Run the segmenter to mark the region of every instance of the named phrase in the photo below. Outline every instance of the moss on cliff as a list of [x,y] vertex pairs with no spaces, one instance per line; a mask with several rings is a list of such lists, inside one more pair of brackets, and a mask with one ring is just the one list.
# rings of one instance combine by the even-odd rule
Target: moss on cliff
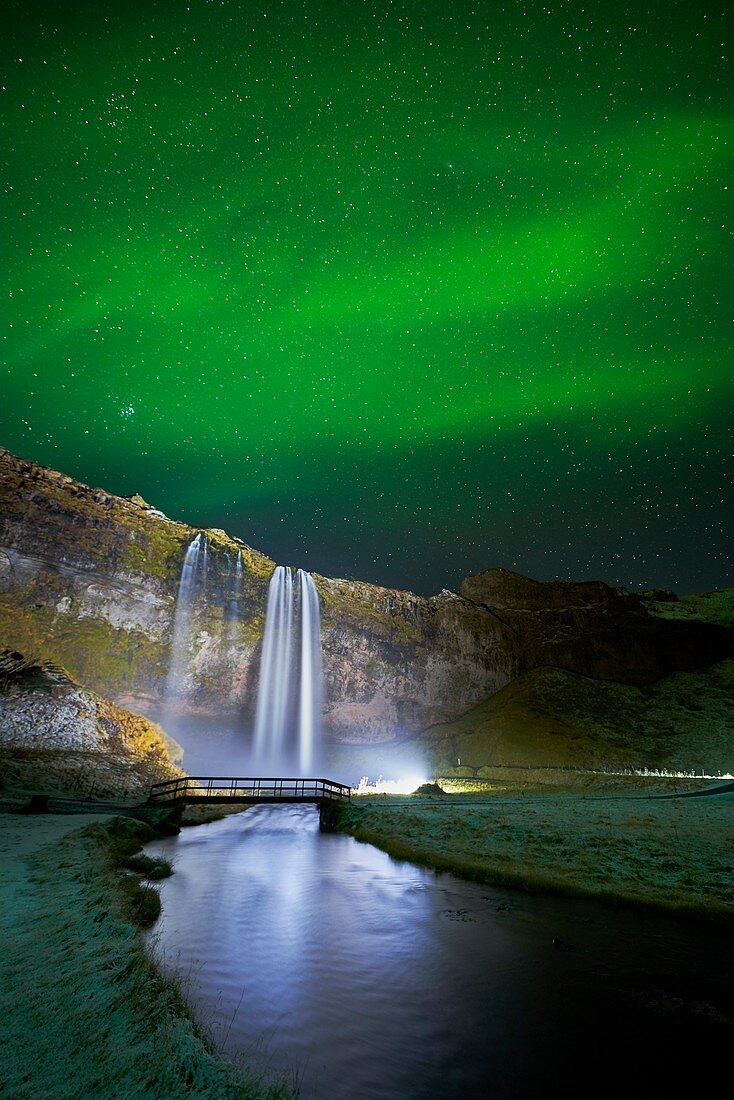
[[64,666],[81,682],[103,693],[113,688],[117,694],[144,690],[153,691],[160,690],[165,680],[168,658],[168,643],[150,636],[141,630],[116,629],[103,618],[77,617],[58,614],[53,603],[33,603],[28,607],[22,591],[0,593],[0,644],[56,662]]
[[394,645],[409,647],[425,644],[425,634],[417,622],[404,613],[400,598],[409,595],[412,602],[424,603],[419,597],[355,582],[345,582],[344,587],[337,587],[340,583],[316,577],[321,606],[322,623],[325,627],[340,626],[350,623],[360,629]]
[[734,629],[734,588],[729,588],[683,596],[678,599],[660,600],[654,598],[654,594],[645,597],[645,605],[650,613],[656,617],[673,621],[699,621],[714,624]]
[[119,518],[123,525],[128,527],[129,538],[124,547],[120,563],[124,568],[142,576],[152,576],[162,581],[166,580],[179,574],[182,561],[192,534],[181,526],[159,521],[149,521],[143,525],[133,523],[131,517],[121,510]]

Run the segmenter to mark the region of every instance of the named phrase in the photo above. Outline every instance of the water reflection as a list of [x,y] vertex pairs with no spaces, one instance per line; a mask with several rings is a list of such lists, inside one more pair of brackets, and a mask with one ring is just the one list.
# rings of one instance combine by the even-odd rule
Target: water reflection
[[[520,894],[434,875],[346,837],[319,833],[316,812],[305,808],[260,807],[149,847],[175,861],[176,874],[163,885],[163,916],[153,936],[166,967],[183,974],[198,1017],[229,1056],[243,1055],[253,1067],[299,1075],[302,1097],[401,1098],[559,1095],[602,1071],[605,1084],[624,1081],[634,1058],[655,1058],[657,1085],[680,1080],[689,1061],[715,1055],[725,1032],[690,1006],[726,997],[726,980],[734,971],[728,938],[721,932],[692,929],[673,920],[606,909],[597,905]],[[718,975],[702,987],[701,976],[714,952]]]

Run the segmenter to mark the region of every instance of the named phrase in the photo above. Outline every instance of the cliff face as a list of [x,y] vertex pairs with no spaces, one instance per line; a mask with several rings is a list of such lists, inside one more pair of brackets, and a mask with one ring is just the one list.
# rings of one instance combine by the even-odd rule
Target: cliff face
[[[84,684],[144,713],[155,713],[162,700],[168,668],[176,597],[183,558],[197,529],[168,519],[139,498],[117,498],[0,451],[0,639],[4,644],[62,663]],[[322,604],[327,729],[336,739],[386,740],[460,712],[509,681],[518,666],[507,629],[491,612],[449,592],[431,599],[354,582],[315,577]],[[208,531],[209,553],[206,592],[192,616],[190,663],[183,684],[184,709],[194,713],[251,712],[255,702],[268,584],[275,563],[221,531]],[[243,591],[234,601],[234,564],[239,551],[243,557]]]
[[[182,561],[195,529],[170,520],[137,497],[129,499],[112,496],[0,451],[0,640],[7,645],[60,663],[85,685],[147,713],[161,701],[167,675],[172,626]],[[268,579],[275,563],[222,532],[209,531],[210,557],[206,598],[198,608],[193,622],[192,661],[187,680],[188,708],[202,712],[234,709],[252,694],[251,671],[261,634]],[[243,581],[236,617],[232,615],[234,563],[239,551],[243,558]]]
[[[451,718],[491,695],[528,668],[549,664],[601,678],[643,684],[672,671],[715,661],[726,652],[725,631],[694,622],[664,622],[650,616],[640,600],[601,584],[539,583],[499,569],[467,578],[460,595],[444,592],[430,599],[358,582],[314,577],[321,598],[326,692],[325,725],[333,739],[345,741],[389,740]],[[138,497],[118,498],[0,451],[0,643],[62,664],[85,685],[142,713],[156,713],[165,692],[177,591],[184,555],[197,529],[168,519]],[[268,584],[275,562],[221,531],[210,530],[206,589],[191,618],[190,659],[180,707],[190,713],[231,714],[252,711],[255,700]],[[243,561],[242,589],[235,595],[234,566],[239,552]]]
[[517,672],[519,659],[510,631],[492,612],[448,591],[428,599],[408,593],[356,582],[315,577],[321,598],[327,705],[326,724],[338,740],[390,740],[401,733],[415,731],[460,711],[463,700],[479,701],[508,682]]

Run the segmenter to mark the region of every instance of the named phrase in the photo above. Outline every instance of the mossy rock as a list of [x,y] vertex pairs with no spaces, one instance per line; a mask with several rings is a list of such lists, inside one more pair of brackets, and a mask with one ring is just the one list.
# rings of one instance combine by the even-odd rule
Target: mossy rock
[[438,783],[434,782],[423,783],[411,794],[425,796],[444,796],[447,794]]

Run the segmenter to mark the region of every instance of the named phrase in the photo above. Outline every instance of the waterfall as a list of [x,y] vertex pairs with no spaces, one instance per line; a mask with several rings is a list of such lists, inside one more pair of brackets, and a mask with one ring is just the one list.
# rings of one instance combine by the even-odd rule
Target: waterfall
[[297,766],[302,774],[308,773],[313,766],[320,724],[322,693],[322,670],[319,601],[317,590],[309,573],[297,570],[295,586],[291,569],[279,565],[272,576],[269,587],[262,652],[254,738],[254,751],[256,766],[273,770]]
[[297,576],[299,581],[301,653],[298,732],[299,764],[302,772],[306,773],[312,767],[316,739],[320,726],[323,684],[319,597],[313,580],[309,573],[299,569]]
[[[230,625],[239,618],[239,601],[244,591],[244,574],[242,553],[239,549],[236,560],[233,579],[230,584],[229,578],[232,574],[232,564],[230,556],[226,553],[228,583],[230,594],[226,604],[225,619]],[[229,634],[233,637],[233,632],[230,628]]]
[[290,709],[290,672],[292,641],[293,587],[291,570],[279,565],[274,572],[269,586],[265,628],[262,651],[255,726],[255,739],[254,744],[256,761],[275,763],[282,755],[282,748],[285,737],[285,719]]
[[185,678],[190,661],[189,642],[193,619],[193,612],[197,599],[205,587],[208,568],[208,541],[206,535],[200,532],[196,535],[187,548],[182,568],[175,608],[168,673],[164,690],[163,705],[164,714],[170,712],[176,700],[184,694]]

